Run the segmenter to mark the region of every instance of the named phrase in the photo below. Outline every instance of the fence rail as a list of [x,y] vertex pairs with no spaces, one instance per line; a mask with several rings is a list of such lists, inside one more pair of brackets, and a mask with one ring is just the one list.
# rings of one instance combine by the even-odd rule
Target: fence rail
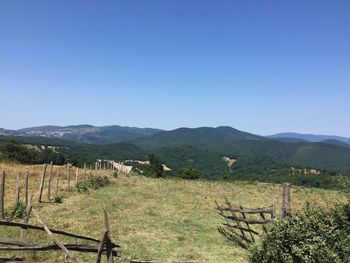
[[[274,198],[272,198],[272,205],[267,207],[253,208],[246,208],[241,205],[235,206],[225,196],[225,203],[222,205],[215,201],[216,208],[221,216],[226,220],[218,229],[226,238],[237,243],[243,247],[247,248],[254,243],[256,239],[262,232],[266,232],[266,225],[276,219]],[[282,196],[283,199],[280,217],[283,218],[290,214],[291,208],[290,185],[284,182]]]

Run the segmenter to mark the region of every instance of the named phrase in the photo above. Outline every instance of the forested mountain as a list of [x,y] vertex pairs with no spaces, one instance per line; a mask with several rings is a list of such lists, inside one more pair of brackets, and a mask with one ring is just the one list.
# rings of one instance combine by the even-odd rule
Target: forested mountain
[[[132,132],[133,128],[114,126],[107,126],[102,129],[87,125],[65,127],[47,126],[19,130],[18,134],[25,134],[25,136],[4,135],[0,136],[0,141],[4,142],[9,139],[14,139],[24,144],[48,147],[54,146],[56,152],[65,157],[65,161],[81,164],[85,162],[93,163],[95,159],[112,159],[118,161],[130,159],[145,160],[149,154],[153,153],[172,169],[172,173],[176,174],[182,167],[191,166],[201,171],[201,178],[214,179],[222,178],[277,181],[287,180],[315,185],[327,185],[329,174],[350,173],[350,148],[346,143],[336,140],[327,140],[323,142],[308,142],[303,139],[286,137],[274,139],[260,136],[241,131],[230,127],[222,127],[212,128],[208,127],[194,128],[182,128],[169,131],[163,131],[155,129],[141,129],[135,128],[136,132]],[[317,169],[321,175],[310,175],[299,177],[295,174],[293,181],[290,174],[291,166],[300,170],[309,169]],[[222,157],[226,156],[237,161],[230,169]],[[113,140],[120,140],[124,137],[128,139],[121,142],[101,144]],[[46,156],[42,154],[35,160],[41,160]],[[56,132],[62,132],[58,139]],[[89,144],[80,141],[88,140]],[[121,130],[126,132],[123,136]],[[136,139],[135,136],[143,136]]]
[[146,137],[130,141],[132,143],[141,147],[145,149],[150,149],[167,146],[190,145],[192,146],[203,147],[207,146],[213,143],[223,142],[231,140],[269,140],[263,137],[238,130],[231,127],[223,126],[215,128],[210,127],[190,128],[181,128],[170,131],[165,131]]
[[90,125],[73,125],[64,127],[58,126],[44,126],[20,129],[16,131],[7,130],[7,134],[3,131],[4,135],[36,136],[52,138],[58,138],[75,141],[76,142],[96,144],[107,144],[119,142],[152,135],[161,131],[160,129],[144,128],[127,127],[115,125],[98,127]]
[[350,144],[350,138],[343,137],[339,136],[331,135],[320,135],[308,134],[304,134],[288,132],[289,133],[280,133],[268,136],[266,137],[275,139],[286,138],[301,140],[312,142],[321,142],[327,140],[336,140],[345,143]]

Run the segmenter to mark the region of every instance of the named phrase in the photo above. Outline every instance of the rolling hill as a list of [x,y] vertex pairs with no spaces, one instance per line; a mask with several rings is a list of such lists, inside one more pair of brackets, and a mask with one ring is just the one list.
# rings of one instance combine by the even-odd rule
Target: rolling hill
[[[181,128],[170,131],[163,131],[155,129],[147,130],[135,128],[135,133],[131,132],[134,128],[124,127],[128,135],[122,136],[120,132],[120,126],[107,126],[102,129],[88,125],[81,125],[57,128],[57,126],[46,126],[34,128],[22,129],[17,134],[26,134],[24,136],[4,135],[0,136],[0,140],[15,139],[23,143],[40,146],[44,145],[48,146],[53,145],[59,146],[56,150],[65,156],[67,161],[78,164],[85,162],[92,162],[96,159],[111,159],[119,161],[130,159],[145,160],[149,153],[155,153],[168,166],[172,169],[172,174],[176,175],[182,167],[190,165],[200,170],[202,178],[211,179],[219,179],[224,177],[234,179],[247,179],[265,181],[279,181],[286,180],[293,181],[289,177],[289,170],[292,166],[301,169],[312,168],[320,170],[327,170],[317,177],[308,176],[309,183],[320,185],[319,179],[323,176],[328,176],[330,171],[345,173],[350,173],[350,148],[346,143],[336,140],[329,140],[322,142],[308,142],[303,139],[285,137],[274,139],[256,135],[225,126],[214,128],[209,127],[193,128]],[[227,163],[221,159],[225,156],[238,160],[232,169],[228,168]],[[101,144],[101,143],[120,139],[128,138],[122,142]],[[59,130],[63,133],[59,138],[52,134]],[[302,178],[295,178],[295,182],[306,181]],[[322,178],[323,185],[329,184]],[[80,142],[86,140],[90,143]]]
[[[90,125],[73,125],[64,127],[58,126],[44,126],[20,129],[15,131],[11,131],[7,130],[10,135],[31,136],[38,136],[50,138],[58,138],[75,141],[75,142],[97,144],[107,144],[120,142],[137,138],[142,137],[149,136],[157,133],[161,131],[160,129],[144,128],[127,127],[115,125],[98,127]],[[3,132],[5,136],[5,131],[3,131]]]
[[295,133],[289,132],[285,132],[287,133],[280,133],[268,136],[266,137],[274,139],[288,138],[293,139],[306,141],[313,142],[321,142],[327,140],[336,140],[345,143],[350,144],[350,138],[343,137],[339,136],[331,135],[323,135],[305,134]]
[[149,136],[142,138],[140,138],[130,141],[132,143],[139,146],[144,149],[151,149],[168,146],[189,145],[199,147],[205,147],[215,142],[225,142],[231,140],[248,140],[246,141],[255,140],[267,140],[266,138],[256,135],[235,129],[231,127],[223,126],[215,128],[210,127],[190,128],[181,128],[170,131],[165,131]]

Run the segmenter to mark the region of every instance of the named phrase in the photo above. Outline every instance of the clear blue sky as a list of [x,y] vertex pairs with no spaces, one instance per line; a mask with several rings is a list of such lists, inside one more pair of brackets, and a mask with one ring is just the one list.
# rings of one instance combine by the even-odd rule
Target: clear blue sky
[[289,131],[350,136],[350,1],[293,0],[289,1],[227,1],[179,0],[71,1],[58,0],[29,1],[1,0],[0,8],[0,127],[14,129],[24,127],[50,124],[55,125],[84,124],[103,125],[117,124],[131,126],[171,129],[183,126],[191,127],[227,125],[258,134],[270,134],[282,131]]

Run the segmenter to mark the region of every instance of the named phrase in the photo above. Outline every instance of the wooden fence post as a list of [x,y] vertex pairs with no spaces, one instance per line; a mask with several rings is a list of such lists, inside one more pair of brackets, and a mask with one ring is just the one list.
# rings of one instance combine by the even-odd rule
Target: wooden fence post
[[288,183],[283,183],[283,194],[282,192],[283,198],[282,203],[281,214],[281,218],[283,218],[290,214],[291,210],[291,204],[290,206],[291,201],[290,190],[290,184]]
[[86,163],[84,163],[84,177],[86,177]]
[[19,175],[17,171],[16,176],[15,192],[15,206],[17,206],[19,204],[20,200],[20,192],[19,179]]
[[113,250],[112,243],[110,237],[110,230],[108,216],[107,210],[104,210],[104,222],[105,232],[107,232],[106,244],[107,260],[108,263],[112,263],[114,262],[113,257]]
[[57,169],[56,174],[56,185],[55,196],[58,196],[59,188],[59,172]]
[[71,164],[67,163],[67,186],[69,192],[70,190],[70,165]]
[[[26,203],[26,207],[22,222],[22,223],[27,224],[28,224],[32,207],[32,199],[33,197],[32,192],[29,197],[29,198]],[[20,234],[20,241],[26,242],[27,236],[27,228],[25,227],[21,227]],[[19,257],[23,257],[23,252],[20,252],[16,255]]]
[[1,173],[0,184],[1,182],[0,189],[0,215],[1,219],[4,219],[4,204],[5,188],[5,171],[3,171],[2,175]]
[[47,198],[49,202],[51,199],[51,185],[53,170],[53,164],[51,160],[50,165],[50,170],[48,182],[48,187]]
[[25,184],[25,201],[26,207],[28,206],[28,202],[29,186],[29,173],[30,172],[26,171]]
[[40,185],[39,190],[39,203],[43,202],[42,201],[42,196],[44,185],[46,172],[47,168],[47,164],[44,164],[43,167],[43,171],[41,177]]
[[76,176],[75,181],[75,185],[77,185],[79,181],[79,169],[77,166],[76,171]]

